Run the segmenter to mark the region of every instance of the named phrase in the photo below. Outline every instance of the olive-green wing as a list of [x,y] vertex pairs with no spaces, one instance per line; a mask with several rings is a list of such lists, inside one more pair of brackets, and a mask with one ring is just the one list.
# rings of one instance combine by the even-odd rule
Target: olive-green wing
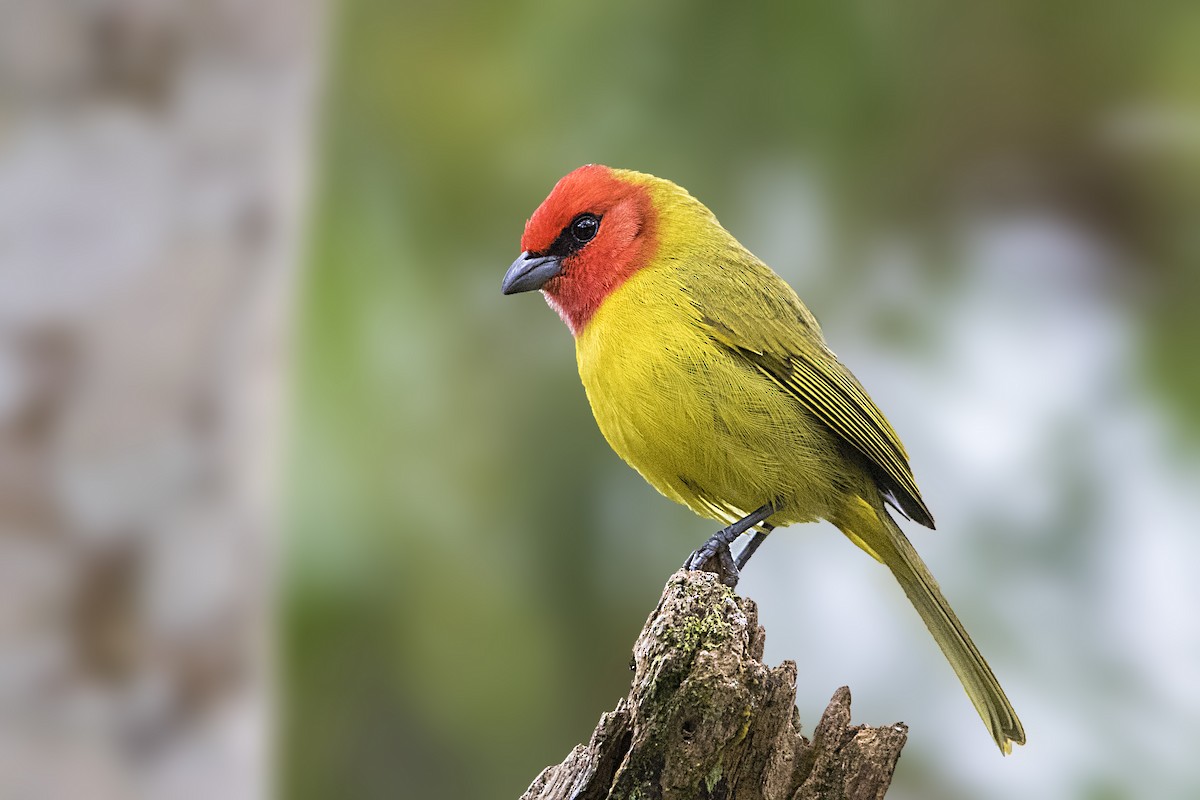
[[854,376],[825,345],[817,322],[785,281],[744,250],[736,267],[731,266],[719,272],[719,277],[684,281],[686,290],[699,312],[700,320],[714,340],[775,381],[826,425],[866,457],[883,493],[907,516],[927,527],[934,527],[933,518],[921,497],[900,438]]

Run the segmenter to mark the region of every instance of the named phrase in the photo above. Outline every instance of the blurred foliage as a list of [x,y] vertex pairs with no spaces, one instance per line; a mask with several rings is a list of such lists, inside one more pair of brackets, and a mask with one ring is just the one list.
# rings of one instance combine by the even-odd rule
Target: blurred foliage
[[[669,573],[710,527],[656,496],[610,452],[596,430],[575,375],[571,339],[555,316],[529,297],[502,299],[497,288],[528,216],[560,175],[585,162],[601,162],[670,176],[706,202],[735,234],[753,228],[768,199],[748,197],[746,176],[802,167],[822,190],[837,267],[826,293],[851,299],[870,230],[916,231],[929,257],[918,267],[933,280],[952,284],[956,264],[935,254],[957,210],[983,186],[992,205],[1036,193],[1077,216],[1130,258],[1131,274],[1112,277],[1144,321],[1141,362],[1190,426],[1200,425],[1200,371],[1194,367],[1200,332],[1192,307],[1200,292],[1200,6],[1185,2],[793,3],[758,11],[718,2],[571,4],[346,0],[337,8],[309,271],[300,326],[287,525],[285,786],[293,797],[516,797],[543,766],[559,761],[626,689],[628,649]],[[938,797],[937,764],[915,754],[910,786]],[[1164,108],[1162,125],[1126,136],[1123,113]]]

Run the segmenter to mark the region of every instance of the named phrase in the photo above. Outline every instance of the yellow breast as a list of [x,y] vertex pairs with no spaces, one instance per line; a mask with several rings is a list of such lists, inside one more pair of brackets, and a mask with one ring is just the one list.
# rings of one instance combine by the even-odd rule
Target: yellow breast
[[779,523],[809,521],[825,515],[837,465],[829,462],[838,449],[790,395],[715,343],[697,323],[700,313],[684,292],[679,266],[670,261],[638,272],[608,297],[575,341],[580,375],[599,428],[615,451],[661,493],[708,518],[730,521],[769,502],[784,500],[785,510],[772,521]]

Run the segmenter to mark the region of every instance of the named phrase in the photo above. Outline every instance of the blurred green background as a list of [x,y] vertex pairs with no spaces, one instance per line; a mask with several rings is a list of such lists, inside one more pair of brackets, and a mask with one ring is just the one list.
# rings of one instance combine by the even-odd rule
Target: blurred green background
[[[913,726],[891,797],[1200,797],[1200,654],[1197,514],[1200,407],[1200,5],[1182,2],[803,2],[757,11],[727,3],[410,2],[349,0],[336,4],[311,243],[298,340],[286,525],[283,781],[287,797],[516,798],[543,767],[560,761],[627,689],[630,646],[668,576],[713,527],[657,495],[610,451],[596,429],[576,374],[570,334],[536,296],[500,297],[499,280],[516,253],[524,221],[563,173],[591,161],[669,176],[710,206],[729,230],[792,283],[905,439],[940,531],[909,530],[1009,693],[1027,728],[1030,745],[1001,760],[938,651],[888,575],[823,523],[779,532],[750,567],[740,590],[761,601],[770,662],[799,661],[799,708],[808,731],[837,685],[852,686],[857,721]],[[816,604],[830,581],[860,587],[846,608]]]

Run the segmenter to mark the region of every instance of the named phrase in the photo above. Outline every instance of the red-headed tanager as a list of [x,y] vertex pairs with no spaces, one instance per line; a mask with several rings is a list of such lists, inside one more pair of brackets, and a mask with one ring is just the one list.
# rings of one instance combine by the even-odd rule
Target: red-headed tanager
[[[855,377],[826,346],[816,320],[789,285],[737,241],[703,204],[672,182],[645,174],[588,164],[563,177],[526,223],[519,256],[502,280],[504,294],[539,290],[574,334],[579,372],[599,428],[614,450],[660,492],[704,517],[730,524],[687,559],[693,570],[713,560],[729,584],[773,527],[826,518],[858,546],[890,569],[945,655],[1001,750],[1026,742],[1022,726],[998,682],[913,547],[888,512],[887,505],[930,529],[934,521],[920,494],[899,437]],[[750,530],[756,531],[734,564],[728,544]]]

